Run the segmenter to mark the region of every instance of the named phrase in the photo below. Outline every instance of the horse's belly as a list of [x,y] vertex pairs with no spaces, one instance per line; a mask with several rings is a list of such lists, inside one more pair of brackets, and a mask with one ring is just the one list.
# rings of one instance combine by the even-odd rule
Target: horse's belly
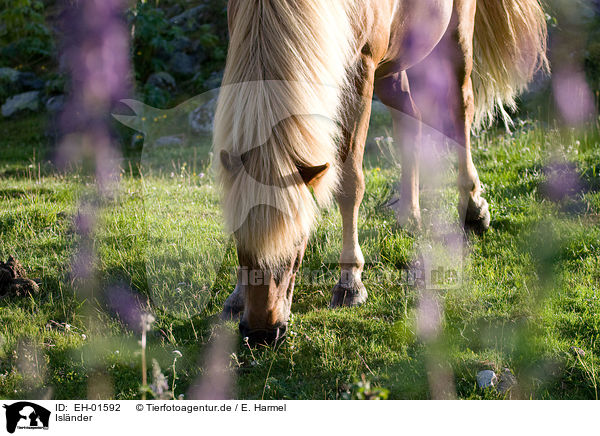
[[396,8],[392,21],[390,31],[390,40],[388,50],[377,75],[385,75],[406,70],[424,59],[437,45],[446,31],[451,18],[453,4],[453,0],[397,0]]

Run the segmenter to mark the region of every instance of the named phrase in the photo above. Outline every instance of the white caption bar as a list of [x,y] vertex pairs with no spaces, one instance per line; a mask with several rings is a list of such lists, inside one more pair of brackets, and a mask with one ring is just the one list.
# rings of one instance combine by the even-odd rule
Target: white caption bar
[[241,434],[245,436],[272,434],[305,435],[308,430],[320,434],[375,434],[379,431],[391,431],[395,434],[450,434],[459,433],[463,435],[550,434],[570,434],[576,427],[578,434],[589,430],[596,435],[596,414],[599,409],[598,402],[586,401],[244,401],[37,401],[0,400],[6,407],[0,411],[1,434],[13,434],[23,436],[36,433],[31,430],[44,430],[43,435],[79,436],[88,432],[99,434],[108,431],[118,434],[174,434],[179,431],[192,431],[196,434]]

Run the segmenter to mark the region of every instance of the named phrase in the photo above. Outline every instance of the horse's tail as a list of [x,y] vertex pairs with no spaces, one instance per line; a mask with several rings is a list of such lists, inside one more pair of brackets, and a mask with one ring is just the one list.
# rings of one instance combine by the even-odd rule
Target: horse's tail
[[[217,157],[231,155],[232,159],[243,164],[233,166],[217,162],[217,174],[224,187],[224,211],[226,219],[241,245],[261,262],[272,263],[286,256],[309,230],[313,224],[316,207],[309,190],[301,182],[297,167],[313,167],[329,164],[329,168],[321,178],[314,192],[318,203],[327,203],[338,180],[337,146],[336,141],[342,96],[347,82],[349,64],[354,52],[354,0],[230,0],[229,16],[230,40],[227,62],[214,124],[214,146]],[[245,220],[252,213],[252,219]]]
[[504,108],[516,109],[515,97],[523,91],[539,69],[550,70],[546,54],[546,41],[547,37],[546,16],[538,0],[478,0],[475,20],[474,39],[474,70],[472,76],[475,99],[475,126],[479,126],[483,123],[492,121],[496,114],[500,114],[508,126],[512,121]]

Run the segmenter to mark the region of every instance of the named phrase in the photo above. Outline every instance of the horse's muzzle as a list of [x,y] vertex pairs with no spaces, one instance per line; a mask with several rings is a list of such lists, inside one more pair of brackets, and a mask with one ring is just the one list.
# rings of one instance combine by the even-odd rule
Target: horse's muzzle
[[243,338],[248,338],[248,343],[251,345],[276,345],[285,339],[287,328],[287,323],[280,323],[272,328],[258,329],[252,329],[242,320],[239,325],[239,330]]

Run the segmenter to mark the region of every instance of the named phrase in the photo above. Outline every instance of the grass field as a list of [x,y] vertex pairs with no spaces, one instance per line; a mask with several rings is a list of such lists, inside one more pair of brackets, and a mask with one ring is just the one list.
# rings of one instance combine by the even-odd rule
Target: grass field
[[[399,228],[387,207],[398,174],[390,160],[379,157],[376,146],[370,146],[366,162],[367,191],[360,213],[361,244],[368,262],[363,279],[371,296],[361,308],[332,310],[327,307],[338,270],[335,265],[341,243],[341,219],[335,207],[324,211],[307,250],[301,279],[296,286],[289,338],[279,349],[249,349],[237,336],[226,354],[227,367],[218,377],[207,369],[211,354],[206,351],[218,338],[217,316],[232,286],[236,252],[222,232],[217,193],[206,165],[207,144],[190,158],[190,150],[132,150],[124,157],[118,194],[101,205],[93,246],[97,255],[95,281],[80,284],[70,271],[81,241],[73,225],[79,203],[91,189],[89,181],[73,172],[60,173],[47,162],[52,152],[43,133],[46,121],[41,115],[0,123],[0,257],[17,256],[32,277],[42,280],[38,296],[0,299],[0,398],[92,398],[139,399],[142,380],[140,335],[132,307],[152,312],[156,319],[148,334],[147,358],[158,362],[176,397],[185,394],[204,373],[231,382],[236,399],[334,399],[389,394],[390,399],[424,399],[432,397],[429,381],[439,368],[450,375],[458,399],[503,398],[499,393],[477,389],[476,375],[481,369],[511,370],[519,380],[512,396],[539,399],[597,399],[600,374],[600,155],[598,125],[582,131],[562,131],[532,122],[522,123],[511,136],[502,132],[484,133],[475,139],[474,156],[492,213],[491,229],[483,236],[470,235],[458,285],[432,293],[442,310],[441,328],[436,339],[425,340],[418,333],[419,288],[400,280],[381,280],[411,265],[422,243],[431,239],[429,224],[439,215],[457,221],[454,165],[438,177],[442,189],[423,189],[424,229],[418,236]],[[378,119],[369,138],[385,135],[386,119]],[[568,189],[564,197],[553,195],[552,186]],[[236,323],[229,322],[225,330],[238,334]],[[442,155],[442,162],[453,164],[452,155]],[[361,375],[372,386],[370,391],[361,384]],[[150,165],[153,171],[138,172],[140,166]]]

